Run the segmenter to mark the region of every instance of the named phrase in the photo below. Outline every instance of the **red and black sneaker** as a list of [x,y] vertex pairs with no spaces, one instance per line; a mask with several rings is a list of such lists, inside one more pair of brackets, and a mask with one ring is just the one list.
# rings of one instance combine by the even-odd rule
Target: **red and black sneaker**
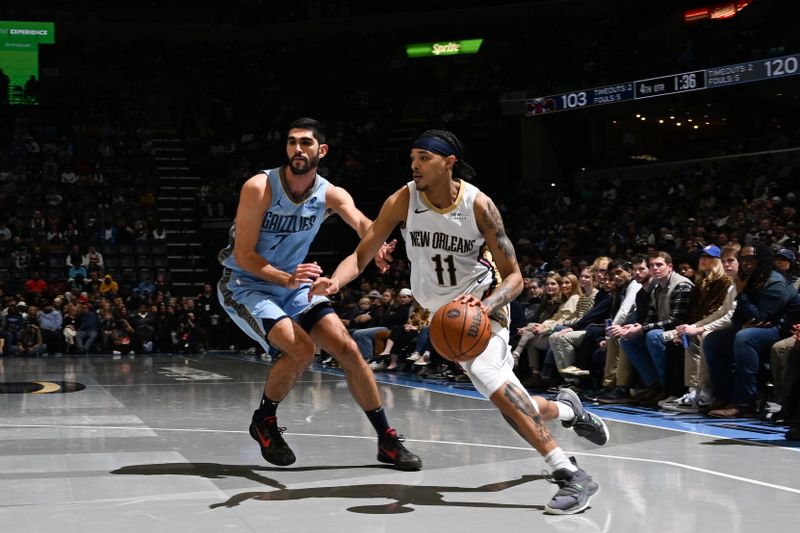
[[379,440],[378,447],[378,454],[377,459],[382,462],[394,465],[398,470],[413,471],[420,470],[422,466],[422,460],[416,455],[407,450],[403,444],[405,438],[401,436],[391,427]]
[[276,417],[272,416],[266,418],[259,422],[255,418],[251,423],[249,428],[250,436],[259,443],[262,455],[265,460],[272,464],[280,466],[287,466],[293,464],[296,460],[295,455],[282,436],[282,433],[287,429],[284,427],[278,427]]

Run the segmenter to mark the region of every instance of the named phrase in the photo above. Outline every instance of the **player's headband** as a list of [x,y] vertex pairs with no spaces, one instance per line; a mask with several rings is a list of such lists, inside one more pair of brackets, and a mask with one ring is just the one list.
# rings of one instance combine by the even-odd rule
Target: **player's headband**
[[412,145],[412,148],[421,149],[447,157],[453,154],[460,161],[462,158],[461,154],[449,143],[441,138],[429,135],[422,135],[415,140]]

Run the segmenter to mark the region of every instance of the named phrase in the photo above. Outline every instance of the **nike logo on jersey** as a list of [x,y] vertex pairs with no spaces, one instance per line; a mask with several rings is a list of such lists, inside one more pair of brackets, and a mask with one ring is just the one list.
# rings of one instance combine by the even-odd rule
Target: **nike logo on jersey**
[[488,275],[488,273],[486,273],[479,278],[475,281],[479,284],[483,282],[486,278]]
[[420,214],[429,211],[429,209],[420,210],[415,208],[414,212],[417,214]]

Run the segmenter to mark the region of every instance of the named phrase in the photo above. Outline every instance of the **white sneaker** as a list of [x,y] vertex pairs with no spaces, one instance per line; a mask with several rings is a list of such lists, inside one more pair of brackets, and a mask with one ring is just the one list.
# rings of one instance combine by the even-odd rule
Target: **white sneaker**
[[672,395],[671,395],[666,398],[657,402],[658,407],[663,408],[668,405],[674,405],[677,400],[679,399],[679,397]]
[[382,371],[386,370],[387,366],[386,362],[381,361],[380,362],[376,362],[370,363],[369,368],[374,371]]
[[426,366],[428,365],[430,361],[429,359],[429,355],[425,355],[423,354],[419,359],[414,362],[415,367],[416,366]]
[[587,376],[591,373],[587,370],[581,369],[573,365],[559,370],[560,374],[568,376]]
[[694,390],[691,390],[682,396],[669,403],[665,403],[662,407],[664,410],[676,412],[690,413],[699,412],[696,399],[696,394]]
[[415,351],[416,352],[411,352],[413,353],[409,355],[406,360],[409,361],[413,362],[418,360],[421,356],[422,355],[417,352]]

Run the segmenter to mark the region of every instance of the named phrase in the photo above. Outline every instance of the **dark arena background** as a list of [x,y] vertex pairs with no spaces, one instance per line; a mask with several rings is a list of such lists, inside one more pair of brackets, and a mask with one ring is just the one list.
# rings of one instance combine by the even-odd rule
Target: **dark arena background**
[[[386,531],[525,530],[569,532],[797,531],[800,499],[800,327],[800,235],[800,3],[788,0],[428,1],[409,3],[345,1],[273,2],[258,0],[152,2],[48,0],[3,3],[0,12],[0,371],[0,529],[10,533],[104,529],[123,532]],[[287,125],[300,116],[322,121],[330,150],[317,172],[350,193],[363,214],[374,220],[387,197],[412,179],[409,154],[413,139],[427,129],[445,129],[457,134],[477,175],[472,182],[494,200],[524,276],[524,292],[511,304],[510,347],[521,355],[514,371],[528,391],[552,399],[567,386],[607,425],[612,439],[601,449],[555,422],[554,438],[603,488],[585,511],[569,517],[542,513],[556,486],[547,482],[546,464],[477,391],[459,364],[443,360],[426,339],[428,314],[407,296],[411,273],[399,227],[391,267],[383,274],[373,265],[332,299],[373,374],[390,420],[425,464],[419,472],[398,472],[376,461],[373,429],[349,393],[343,369],[322,349],[281,404],[279,421],[298,458],[292,467],[276,467],[263,460],[247,426],[281,350],[256,342],[240,331],[219,302],[220,252],[227,246],[243,183],[259,171],[287,164]],[[307,256],[329,274],[359,243],[358,234],[336,215],[326,218]],[[657,323],[658,341],[634,348],[605,328],[626,306],[630,313],[615,324]],[[683,298],[660,297],[652,261],[667,255],[673,273],[693,281]],[[648,383],[635,351],[667,358],[656,385]],[[734,300],[709,302],[711,261]],[[752,381],[746,402],[723,401],[727,382],[737,395],[745,373]],[[517,344],[530,324],[546,324],[527,345]],[[722,275],[725,258],[739,261],[727,277]],[[730,311],[725,326],[701,328]]]

